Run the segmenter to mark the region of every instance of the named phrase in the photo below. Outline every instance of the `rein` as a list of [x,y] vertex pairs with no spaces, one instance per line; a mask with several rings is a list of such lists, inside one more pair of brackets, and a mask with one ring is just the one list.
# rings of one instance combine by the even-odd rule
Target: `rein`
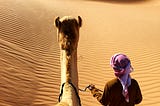
[[[78,94],[78,92],[75,86],[70,82],[69,83],[73,88],[79,101],[79,106],[81,106],[81,102],[80,98]],[[65,84],[64,82],[62,85],[60,94],[58,100],[60,102],[62,98],[63,92],[63,88]]]
[[[69,82],[69,83],[73,88],[79,101],[79,106],[81,106],[81,102],[80,98],[78,94],[78,92],[76,88],[73,84],[74,83]],[[63,88],[65,84],[64,82],[61,87],[61,91],[59,95],[58,101],[60,102],[62,98],[63,92]],[[84,92],[86,92],[87,89],[90,89],[91,85],[86,86],[84,89],[79,89],[79,91]],[[98,89],[98,91],[103,92],[103,91]]]

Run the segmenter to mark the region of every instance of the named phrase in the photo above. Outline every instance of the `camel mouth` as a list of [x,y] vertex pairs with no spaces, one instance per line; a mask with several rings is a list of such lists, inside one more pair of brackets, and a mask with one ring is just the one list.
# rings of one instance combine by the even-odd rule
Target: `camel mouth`
[[78,42],[78,37],[73,33],[67,33],[61,32],[61,34],[59,36],[59,43],[61,47],[62,50],[74,50],[74,48],[77,48],[77,43],[75,42]]
[[67,50],[72,48],[71,43],[70,41],[63,41],[61,45],[62,50]]
[[63,40],[62,38],[60,42],[61,49],[66,51],[67,53],[67,55],[71,55],[71,54],[74,49],[74,44],[72,39],[68,38],[67,34],[64,38],[63,36]]

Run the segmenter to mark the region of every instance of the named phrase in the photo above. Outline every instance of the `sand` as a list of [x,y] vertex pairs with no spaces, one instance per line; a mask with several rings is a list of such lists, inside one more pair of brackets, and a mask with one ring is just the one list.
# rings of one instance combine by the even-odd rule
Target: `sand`
[[[96,85],[97,88],[103,89],[105,83],[115,77],[109,63],[110,57],[115,53],[119,52],[124,53],[130,57],[134,71],[130,75],[138,81],[143,95],[143,101],[137,106],[160,106],[160,64],[159,66],[160,58],[160,30],[159,32],[160,24],[160,0],[143,0],[137,1],[130,0],[127,2],[124,0],[90,0],[88,1],[82,0],[77,1],[55,0],[1,0],[0,2],[0,106],[54,106],[58,100],[60,85],[60,53],[57,41],[56,29],[54,26],[54,21],[55,17],[69,15],[74,17],[81,16],[83,21],[82,27],[80,30],[80,36],[78,48],[78,62],[79,84],[79,88],[83,88],[91,83]],[[79,92],[82,104],[82,106],[102,106],[92,96],[89,91],[84,92]]]

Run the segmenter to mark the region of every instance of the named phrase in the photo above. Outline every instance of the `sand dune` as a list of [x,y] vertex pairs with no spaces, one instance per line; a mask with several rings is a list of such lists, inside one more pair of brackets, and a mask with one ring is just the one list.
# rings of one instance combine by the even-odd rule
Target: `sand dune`
[[[56,29],[54,26],[54,17],[59,16],[70,15],[76,17],[79,15],[83,18],[83,25],[80,31],[80,37],[78,49],[78,61],[79,83],[79,87],[83,88],[91,83],[95,84],[98,88],[103,89],[105,82],[113,78],[114,76],[110,67],[109,64],[110,57],[115,53],[122,52],[128,55],[131,59],[135,71],[131,74],[133,78],[137,79],[142,90],[143,98],[143,102],[137,106],[160,106],[160,71],[159,73],[160,67],[159,63],[160,61],[160,48],[159,50],[160,42],[160,30],[159,32],[160,24],[160,1],[156,0],[141,0],[141,2],[131,0],[126,3],[125,0],[84,0],[73,2],[75,1],[37,0],[1,0],[0,3],[0,79],[0,106],[52,106],[56,104],[58,100],[60,81],[60,72],[59,49],[56,37]],[[89,91],[85,92],[80,92],[81,101],[83,106],[101,106],[91,95]]]

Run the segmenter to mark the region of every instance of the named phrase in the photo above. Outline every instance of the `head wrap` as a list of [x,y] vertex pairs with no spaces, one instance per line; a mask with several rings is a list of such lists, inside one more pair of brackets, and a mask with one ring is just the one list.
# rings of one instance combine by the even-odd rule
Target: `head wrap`
[[114,71],[115,76],[119,79],[121,83],[123,88],[122,93],[125,98],[126,101],[129,102],[129,97],[128,88],[131,84],[131,80],[130,73],[131,72],[133,68],[132,68],[130,60],[125,54],[119,53],[117,54],[116,54],[111,57],[110,64]]

